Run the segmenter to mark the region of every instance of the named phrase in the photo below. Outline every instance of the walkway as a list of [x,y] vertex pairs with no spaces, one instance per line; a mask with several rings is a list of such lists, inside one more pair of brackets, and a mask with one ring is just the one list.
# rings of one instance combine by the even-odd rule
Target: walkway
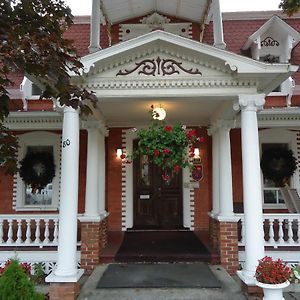
[[[76,300],[97,300],[101,299],[110,300],[187,300],[247,300],[257,300],[260,298],[248,297],[244,296],[241,292],[239,282],[235,280],[230,276],[227,273],[222,267],[216,265],[210,266],[212,271],[220,282],[223,287],[219,289],[215,288],[214,289],[182,288],[133,288],[95,289],[98,282],[108,265],[99,265],[96,269],[83,285],[79,296]],[[300,284],[295,284],[286,289],[284,294],[285,300],[300,300]]]

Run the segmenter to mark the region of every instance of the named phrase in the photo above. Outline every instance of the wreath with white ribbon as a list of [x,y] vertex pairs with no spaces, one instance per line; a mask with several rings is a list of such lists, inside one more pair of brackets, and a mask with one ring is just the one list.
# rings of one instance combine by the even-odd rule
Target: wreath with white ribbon
[[267,179],[274,181],[276,186],[284,186],[284,184],[294,173],[297,168],[296,159],[293,155],[293,151],[279,147],[275,148],[271,148],[266,150],[262,153],[261,163],[261,167],[264,177]]
[[24,158],[24,159],[20,161],[20,168],[19,172],[20,176],[24,182],[32,188],[33,193],[41,190],[47,186],[47,184],[51,183],[55,175],[55,167],[53,154],[48,152],[28,152]]

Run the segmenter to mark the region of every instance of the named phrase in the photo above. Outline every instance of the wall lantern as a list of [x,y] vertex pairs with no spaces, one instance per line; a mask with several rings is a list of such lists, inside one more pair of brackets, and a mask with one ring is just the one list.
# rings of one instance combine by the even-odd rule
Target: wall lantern
[[121,159],[121,157],[123,153],[122,149],[120,148],[119,147],[116,151],[116,157],[119,159]]
[[200,149],[198,148],[194,148],[194,158],[196,159],[200,159]]
[[152,113],[153,119],[161,120],[164,120],[166,116],[166,112],[162,107],[158,107],[153,109],[153,115]]

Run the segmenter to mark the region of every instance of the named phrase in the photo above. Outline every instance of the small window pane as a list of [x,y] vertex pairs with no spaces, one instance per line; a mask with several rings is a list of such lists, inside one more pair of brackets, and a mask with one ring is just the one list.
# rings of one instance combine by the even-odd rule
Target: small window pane
[[[43,206],[52,204],[52,182],[51,182],[43,189],[42,190],[33,192],[31,187],[25,184],[25,205],[43,205]],[[31,153],[40,152],[46,152],[54,154],[53,153],[53,146],[28,146],[27,148],[27,152]]]

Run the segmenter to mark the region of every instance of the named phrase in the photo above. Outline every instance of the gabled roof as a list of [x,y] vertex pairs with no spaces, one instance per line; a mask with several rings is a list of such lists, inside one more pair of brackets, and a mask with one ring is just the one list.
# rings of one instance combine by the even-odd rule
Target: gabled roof
[[[85,56],[81,60],[84,66],[84,72],[88,73],[91,68],[102,63],[107,60],[112,60],[117,56],[124,56],[131,53],[139,51],[139,49],[148,49],[154,46],[158,47],[165,45],[172,47],[175,51],[179,49],[184,49],[187,51],[192,52],[201,57],[207,57],[219,63],[223,67],[242,76],[262,76],[269,74],[278,80],[280,74],[287,78],[289,77],[285,74],[290,74],[298,69],[298,67],[287,64],[268,64],[224,50],[192,40],[181,37],[164,31],[157,30],[152,32],[124,42]],[[267,87],[263,87],[263,78],[262,81],[261,92]],[[276,88],[274,87],[268,87],[267,92],[269,92],[269,88]]]
[[281,32],[282,34],[291,36],[294,40],[293,45],[297,44],[300,40],[300,33],[293,28],[276,15],[275,15],[271,18],[264,24],[255,32],[250,36],[245,44],[242,48],[243,50],[247,50],[252,44],[252,43],[256,41],[258,37],[262,36],[263,34],[272,28],[272,30],[274,30],[279,33]]
[[102,11],[104,16],[109,23],[115,24],[126,20],[145,15],[155,12],[188,20],[199,23],[203,23],[208,13],[211,4],[211,0],[101,0],[102,7]]

